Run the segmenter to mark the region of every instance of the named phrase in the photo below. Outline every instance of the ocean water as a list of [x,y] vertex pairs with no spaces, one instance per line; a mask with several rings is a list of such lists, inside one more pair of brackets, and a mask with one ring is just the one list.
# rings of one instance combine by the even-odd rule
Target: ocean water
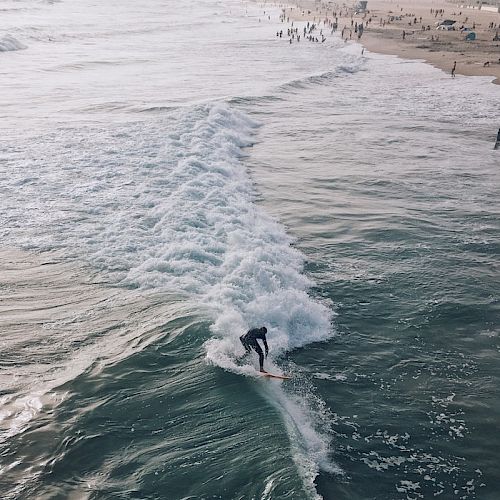
[[[233,0],[59,1],[17,0],[0,3],[0,240],[0,493],[5,499],[338,499],[498,498],[499,388],[500,156],[492,147],[498,126],[500,89],[485,78],[455,78],[422,63],[368,53],[328,32],[325,43],[290,43],[275,32],[285,28],[277,7]],[[256,375],[256,356],[244,357],[239,338],[249,327],[268,326],[269,370],[293,375],[289,381],[265,380]]]

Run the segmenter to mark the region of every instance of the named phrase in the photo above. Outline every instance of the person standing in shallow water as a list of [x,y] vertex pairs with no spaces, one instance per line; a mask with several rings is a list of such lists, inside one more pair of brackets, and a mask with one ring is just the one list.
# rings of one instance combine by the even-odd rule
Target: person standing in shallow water
[[266,339],[267,329],[265,326],[260,328],[255,328],[251,329],[244,335],[240,336],[240,340],[245,348],[246,353],[250,353],[252,349],[258,354],[259,358],[259,366],[260,372],[266,373],[263,367],[264,359],[264,354],[261,347],[257,341],[258,340],[262,340],[265,350],[265,355],[266,359],[269,351],[267,341]]
[[457,64],[455,60],[454,63],[453,67],[451,71],[451,74],[452,78],[455,78],[456,64]]

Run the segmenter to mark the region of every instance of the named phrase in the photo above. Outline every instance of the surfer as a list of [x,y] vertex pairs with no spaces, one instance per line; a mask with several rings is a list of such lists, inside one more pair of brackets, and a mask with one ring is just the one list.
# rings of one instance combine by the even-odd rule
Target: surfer
[[266,359],[269,351],[267,341],[266,339],[267,329],[265,326],[260,328],[255,328],[251,329],[244,335],[240,336],[240,339],[245,349],[246,353],[250,353],[252,349],[255,350],[259,357],[260,372],[266,373],[263,368],[264,358],[264,354],[261,347],[257,341],[258,340],[262,340],[265,350],[265,355]]

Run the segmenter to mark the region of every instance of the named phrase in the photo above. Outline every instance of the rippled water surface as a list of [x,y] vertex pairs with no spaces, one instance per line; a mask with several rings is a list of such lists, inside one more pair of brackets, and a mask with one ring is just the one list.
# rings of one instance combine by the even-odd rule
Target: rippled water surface
[[[499,408],[498,278],[499,274],[499,155],[492,148],[498,124],[499,89],[484,78],[454,78],[421,63],[365,53],[329,34],[325,43],[288,43],[277,36],[279,10],[236,1],[159,2],[23,1],[2,3],[0,94],[0,326],[0,490],[3,498],[130,498],[404,499],[431,498],[496,499],[499,477],[497,463]],[[269,328],[269,370],[293,375],[285,383],[258,378],[255,358],[245,357],[238,338],[246,329],[263,324]]]

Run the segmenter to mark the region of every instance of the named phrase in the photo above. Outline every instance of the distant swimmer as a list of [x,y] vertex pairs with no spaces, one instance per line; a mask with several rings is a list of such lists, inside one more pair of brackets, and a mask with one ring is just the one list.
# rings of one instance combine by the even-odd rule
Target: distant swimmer
[[266,359],[269,351],[267,341],[266,339],[267,329],[265,326],[260,328],[255,328],[251,329],[244,335],[240,336],[240,339],[245,349],[246,353],[250,353],[252,349],[258,354],[259,360],[260,372],[265,373],[263,366],[264,360],[264,354],[261,347],[257,341],[258,340],[262,340],[265,350],[265,355]]

